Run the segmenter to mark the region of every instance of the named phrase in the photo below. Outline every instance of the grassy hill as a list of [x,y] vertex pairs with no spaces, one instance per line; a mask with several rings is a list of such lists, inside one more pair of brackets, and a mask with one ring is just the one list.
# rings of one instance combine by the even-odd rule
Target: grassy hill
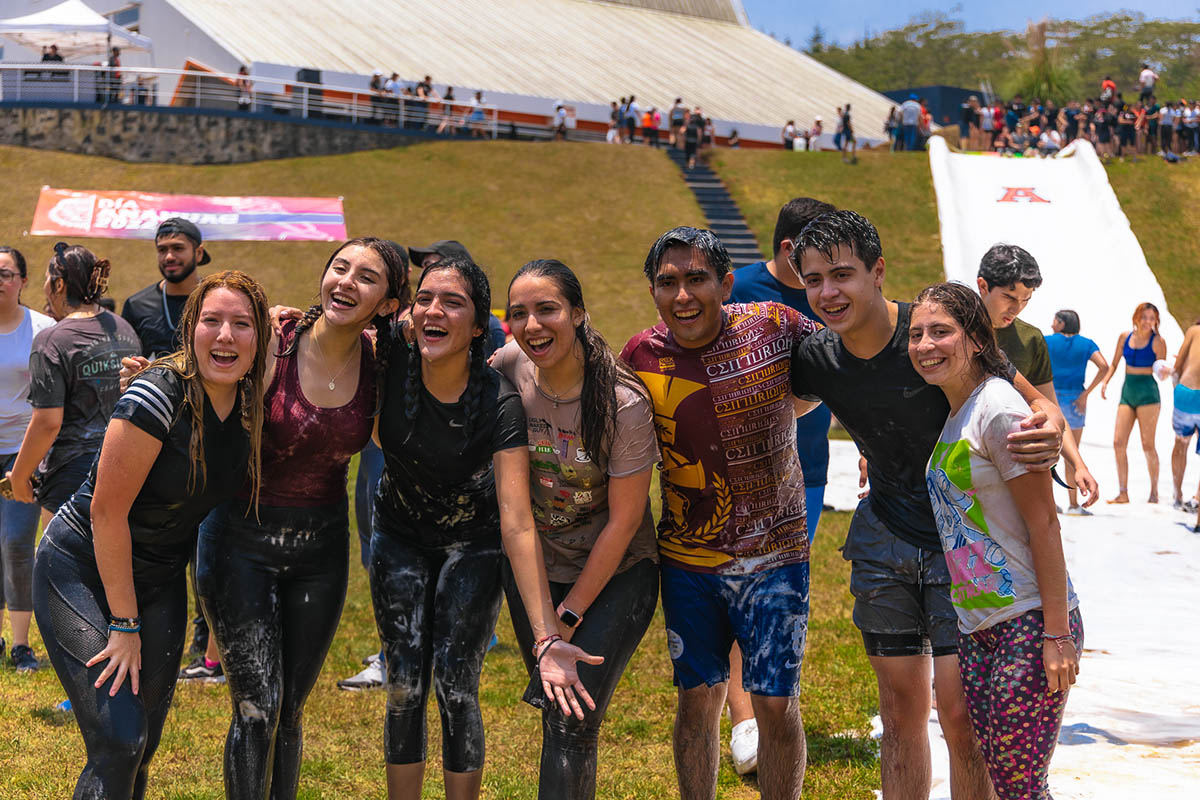
[[[711,164],[723,177],[765,252],[770,252],[772,234],[779,208],[792,197],[806,195],[858,211],[872,220],[880,231],[887,266],[886,291],[891,298],[909,300],[923,287],[944,277],[935,197],[927,158],[922,154],[860,153],[858,165],[844,165],[836,153],[793,154],[780,151],[723,150],[712,153]],[[1106,166],[1112,185],[1170,305],[1171,312],[1185,328],[1200,316],[1200,161],[1171,166],[1156,158],[1133,163],[1115,162]],[[1095,242],[1080,242],[1081,249],[1103,248],[1102,236]]]

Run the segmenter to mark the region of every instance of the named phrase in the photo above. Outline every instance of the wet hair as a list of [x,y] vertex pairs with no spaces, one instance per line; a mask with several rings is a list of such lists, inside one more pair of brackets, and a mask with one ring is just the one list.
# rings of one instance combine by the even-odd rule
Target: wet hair
[[584,313],[582,320],[575,328],[576,339],[582,348],[584,377],[581,393],[580,420],[580,435],[585,452],[598,468],[606,469],[615,429],[619,405],[616,392],[618,385],[623,385],[645,396],[646,390],[633,371],[623,362],[615,358],[605,339],[593,326],[585,306],[580,282],[572,270],[560,261],[552,259],[539,259],[527,263],[518,270],[509,284],[509,293],[516,280],[524,276],[542,277],[552,281],[571,309],[581,309]]
[[[375,237],[359,237],[344,242],[331,254],[322,271],[322,279],[339,253],[349,246],[360,246],[371,250],[377,254],[384,263],[388,286],[386,297],[398,299],[401,310],[411,305],[412,294],[409,282],[409,262],[404,248],[391,241]],[[375,376],[377,399],[373,416],[378,415],[382,408],[386,381],[385,377],[392,344],[390,317],[376,315],[372,321],[377,333],[375,344]],[[296,351],[301,335],[308,330],[323,313],[323,306],[319,302],[310,306],[297,324],[294,335],[287,348],[278,354],[282,357],[290,355]]]
[[708,264],[714,271],[718,280],[722,280],[732,267],[732,262],[725,247],[713,231],[686,226],[680,226],[663,233],[651,247],[644,263],[644,275],[653,283],[667,250],[673,247],[683,247],[697,250],[705,256]]
[[181,346],[175,353],[157,360],[152,366],[161,365],[173,371],[184,381],[186,403],[190,410],[192,424],[189,445],[190,465],[188,487],[190,492],[206,484],[206,468],[204,452],[204,409],[205,397],[195,349],[195,334],[206,297],[216,289],[225,288],[243,295],[249,302],[256,339],[254,360],[250,369],[238,383],[242,425],[249,435],[251,448],[247,474],[252,486],[252,502],[257,505],[261,481],[261,440],[265,412],[263,399],[265,367],[271,336],[266,295],[261,285],[246,273],[234,269],[215,273],[204,278],[188,297],[180,318]]
[[1074,335],[1080,333],[1080,321],[1078,313],[1073,310],[1063,309],[1055,313],[1055,319],[1061,323],[1063,327],[1062,333],[1070,335]]
[[62,280],[64,285],[67,306],[76,307],[94,303],[106,292],[111,263],[106,259],[99,259],[88,249],[79,245],[69,245],[64,242],[59,242],[54,245],[54,253],[48,265],[48,271],[53,281]]
[[15,248],[8,246],[0,246],[0,254],[8,254],[12,259],[21,279],[27,278],[27,268],[26,261],[22,253]]
[[971,288],[959,283],[947,283],[933,284],[920,292],[914,302],[914,307],[926,304],[938,306],[960,326],[967,338],[980,349],[971,358],[973,364],[985,375],[1008,378],[1009,372],[1009,362],[998,346],[989,315],[980,296]]
[[1001,243],[992,246],[983,256],[979,266],[978,277],[983,278],[990,290],[998,286],[1006,287],[1021,283],[1031,289],[1036,289],[1044,282],[1038,264],[1031,254],[1019,246]]
[[835,248],[849,247],[854,255],[870,270],[882,256],[882,246],[876,228],[868,219],[852,210],[837,210],[820,215],[804,228],[795,249],[801,252],[813,248],[832,263],[834,257],[833,252]]
[[1153,311],[1156,319],[1153,329],[1157,333],[1161,319],[1161,315],[1158,308],[1153,304],[1149,302],[1143,302],[1138,305],[1133,313],[1132,320],[1136,328],[1139,319],[1144,311],[1148,310]]
[[815,219],[824,214],[836,211],[836,207],[825,202],[809,197],[798,197],[791,200],[780,209],[773,235],[773,254],[779,254],[784,239],[790,239],[795,243],[804,228]]
[[[426,277],[436,271],[449,270],[457,273],[467,285],[474,310],[474,324],[482,331],[471,340],[469,351],[469,376],[466,390],[463,395],[465,416],[463,427],[463,450],[470,441],[473,425],[478,414],[488,370],[484,353],[488,334],[491,300],[490,284],[484,270],[469,258],[453,256],[441,260],[423,269],[418,280],[414,296],[418,293]],[[420,405],[420,394],[423,384],[420,356],[414,344],[408,362],[408,373],[405,380],[403,410],[405,418],[409,423],[409,431],[406,439],[411,436]]]

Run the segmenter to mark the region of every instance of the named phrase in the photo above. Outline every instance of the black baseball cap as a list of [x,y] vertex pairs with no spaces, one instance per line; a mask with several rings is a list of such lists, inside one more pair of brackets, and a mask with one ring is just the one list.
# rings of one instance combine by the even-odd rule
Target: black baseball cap
[[[198,246],[202,243],[202,235],[197,225],[186,219],[179,217],[173,217],[162,221],[156,230],[155,241],[165,236],[179,234],[187,236]],[[204,265],[211,261],[210,254],[206,248],[197,265]]]
[[443,259],[456,258],[472,259],[466,247],[456,240],[439,240],[425,248],[418,248],[412,247],[408,248],[410,260],[415,267],[420,267],[421,263],[428,255],[437,254]]

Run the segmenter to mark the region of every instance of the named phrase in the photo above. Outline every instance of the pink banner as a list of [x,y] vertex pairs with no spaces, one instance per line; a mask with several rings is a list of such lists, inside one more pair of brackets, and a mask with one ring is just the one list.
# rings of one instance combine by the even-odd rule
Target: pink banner
[[205,240],[341,241],[347,239],[342,198],[284,197],[225,197],[161,194],[125,191],[80,191],[42,187],[30,234],[43,236],[152,239],[160,221],[172,217],[182,217],[196,223]]

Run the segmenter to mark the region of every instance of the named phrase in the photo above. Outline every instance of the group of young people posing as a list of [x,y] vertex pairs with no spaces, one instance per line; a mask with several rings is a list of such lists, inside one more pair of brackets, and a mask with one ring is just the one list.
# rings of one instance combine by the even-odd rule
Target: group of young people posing
[[[759,785],[765,798],[798,798],[807,762],[798,698],[808,624],[808,558],[823,481],[807,483],[797,440],[798,418],[824,403],[851,433],[865,458],[871,489],[855,513],[846,545],[857,624],[878,679],[884,726],[882,773],[884,797],[929,796],[928,721],[933,677],[957,797],[1041,798],[1068,689],[1077,674],[1083,629],[1063,558],[1049,475],[1062,450],[1089,500],[1097,490],[1057,412],[1001,354],[980,296],[956,284],[930,286],[912,304],[885,299],[883,246],[868,219],[801,197],[781,211],[774,256],[755,273],[768,297],[729,304],[736,279],[723,244],[710,231],[675,227],[653,243],[643,267],[661,322],[632,338],[616,358],[589,318],[580,283],[568,265],[550,259],[530,261],[510,281],[506,306],[514,341],[484,360],[492,294],[483,269],[465,257],[425,265],[411,289],[404,249],[381,238],[352,239],[334,251],[321,272],[318,303],[303,313],[269,312],[262,288],[246,273],[225,270],[198,280],[178,318],[179,349],[148,363],[121,394],[88,475],[47,526],[36,557],[33,606],[52,663],[71,699],[88,753],[75,797],[141,798],[173,690],[186,627],[185,571],[194,555],[199,597],[218,644],[233,703],[223,773],[228,798],[296,797],[300,769],[303,708],[338,624],[348,577],[348,460],[374,437],[385,461],[374,504],[368,574],[388,678],[384,747],[390,798],[420,798],[425,764],[425,708],[433,687],[441,713],[446,797],[478,798],[485,758],[478,675],[505,595],[531,680],[523,699],[542,710],[541,798],[594,797],[597,741],[605,710],[661,596],[678,694],[674,747],[681,797],[715,797],[720,728],[732,667],[757,721]],[[655,529],[647,496],[654,465],[661,464],[662,518]],[[804,310],[777,300],[807,297]]]

